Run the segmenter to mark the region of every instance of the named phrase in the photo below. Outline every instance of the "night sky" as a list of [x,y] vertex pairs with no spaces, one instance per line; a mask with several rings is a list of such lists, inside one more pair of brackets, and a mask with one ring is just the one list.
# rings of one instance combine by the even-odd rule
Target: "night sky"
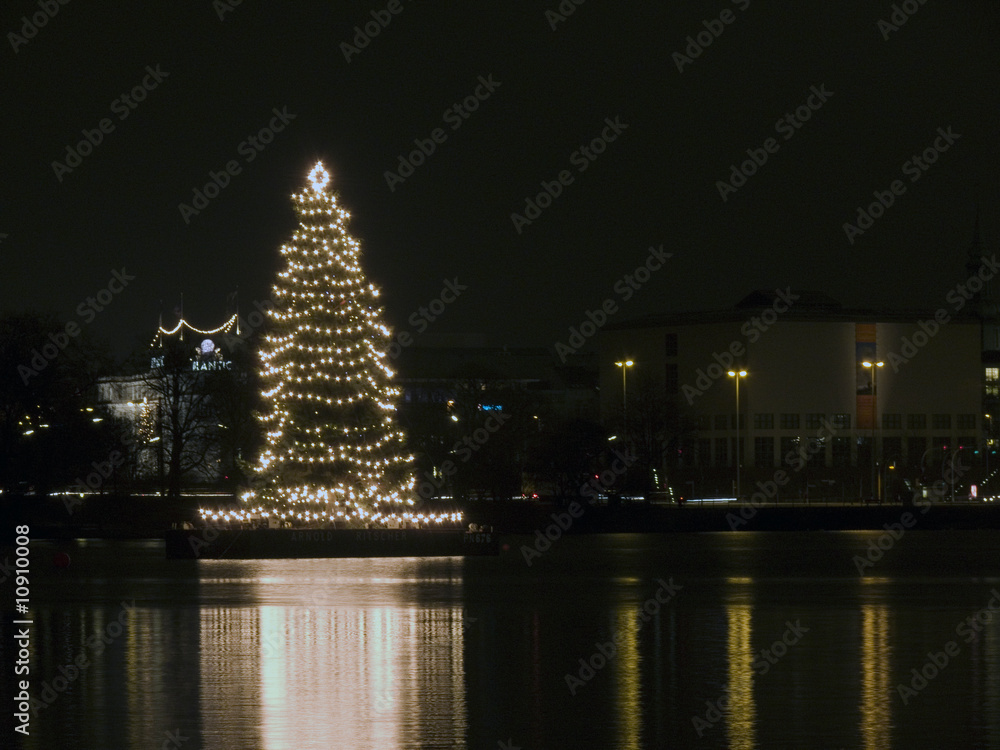
[[[366,272],[383,290],[388,323],[413,332],[407,317],[440,295],[445,278],[469,287],[426,333],[482,333],[490,344],[553,345],[607,298],[621,299],[614,285],[660,245],[674,256],[620,308],[618,321],[650,312],[729,307],[751,289],[784,286],[822,291],[850,306],[936,307],[962,279],[978,201],[985,243],[994,252],[1000,227],[1000,74],[1000,4],[983,0],[904,2],[915,13],[896,29],[877,22],[891,21],[892,3],[765,4],[759,0],[633,4],[582,2],[442,4],[375,1],[279,4],[248,0],[228,10],[223,2],[64,4],[30,39],[20,40],[24,15],[42,17],[39,3],[16,0],[0,13],[0,94],[6,133],[0,183],[0,274],[3,308],[55,310],[69,317],[122,267],[135,278],[87,328],[122,350],[152,331],[161,308],[169,315],[184,294],[185,316],[198,327],[223,321],[227,295],[239,286],[243,313],[268,296],[281,245],[296,226],[290,198],[317,159],[325,160],[363,248]],[[852,245],[842,226],[898,179],[906,189]],[[777,152],[723,202],[717,183],[773,137]],[[179,207],[233,159],[241,171],[187,223]],[[537,219],[517,230],[511,217],[565,169],[572,179]],[[389,186],[384,173],[441,127],[444,141],[402,182]],[[70,173],[52,166],[106,117],[114,129]],[[914,183],[905,165],[949,128],[959,136]],[[678,54],[725,11],[720,35],[688,62]],[[271,123],[274,108],[295,116],[259,151],[245,141]],[[832,92],[796,129],[776,124],[808,101],[813,89]],[[344,51],[375,12],[392,19],[363,49]],[[592,162],[574,153],[608,130],[607,119],[625,126]],[[486,97],[462,120],[451,109],[478,89]],[[145,98],[131,108],[119,98],[146,80]],[[574,10],[563,21],[545,11]]]

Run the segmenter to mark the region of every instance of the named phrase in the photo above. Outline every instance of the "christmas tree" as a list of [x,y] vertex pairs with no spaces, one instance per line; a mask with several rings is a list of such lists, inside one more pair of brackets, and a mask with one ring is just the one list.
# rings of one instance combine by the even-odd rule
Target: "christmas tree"
[[329,187],[330,177],[322,163],[315,164],[305,189],[292,197],[299,222],[290,242],[280,248],[285,264],[273,286],[268,328],[260,353],[263,386],[265,443],[256,467],[258,478],[255,488],[243,495],[244,509],[223,518],[274,517],[300,525],[342,521],[377,524],[445,518],[413,512],[415,482],[410,466],[412,458],[404,449],[404,435],[393,423],[399,391],[390,384],[393,374],[385,360],[392,333],[382,322],[382,309],[375,304],[380,291],[367,280],[360,265],[360,244],[347,232],[348,214]]

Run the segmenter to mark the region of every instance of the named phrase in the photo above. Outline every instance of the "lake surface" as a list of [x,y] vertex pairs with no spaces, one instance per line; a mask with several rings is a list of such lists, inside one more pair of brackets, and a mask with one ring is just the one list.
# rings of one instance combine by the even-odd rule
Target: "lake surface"
[[[548,750],[591,748],[1000,748],[1000,610],[1000,593],[1000,532],[908,532],[898,540],[873,532],[564,536],[527,564],[523,549],[533,538],[504,538],[509,547],[499,558],[166,561],[159,542],[32,542],[32,693],[53,698],[34,718],[25,748],[264,750],[450,748]],[[88,664],[71,680],[65,668],[83,653]],[[52,560],[58,551],[69,551],[70,567],[58,568]]]

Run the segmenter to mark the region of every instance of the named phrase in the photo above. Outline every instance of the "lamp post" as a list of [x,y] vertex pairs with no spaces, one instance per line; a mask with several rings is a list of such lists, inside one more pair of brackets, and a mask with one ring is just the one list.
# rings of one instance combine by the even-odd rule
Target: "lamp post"
[[626,379],[627,369],[633,366],[634,362],[630,360],[615,361],[615,365],[621,368],[622,373],[623,391],[623,439],[628,440],[627,413],[627,384]]
[[880,361],[870,361],[866,360],[861,363],[864,367],[871,369],[872,379],[872,393],[873,397],[872,408],[872,434],[871,457],[872,485],[872,493],[875,500],[880,503],[881,499],[880,487],[876,487],[877,479],[876,463],[877,413],[877,376],[878,368],[884,367],[884,362]]
[[736,389],[736,493],[736,498],[739,502],[740,494],[740,466],[741,460],[740,423],[739,390],[740,379],[746,377],[748,371],[744,370],[734,371],[728,371],[728,376],[735,379]]

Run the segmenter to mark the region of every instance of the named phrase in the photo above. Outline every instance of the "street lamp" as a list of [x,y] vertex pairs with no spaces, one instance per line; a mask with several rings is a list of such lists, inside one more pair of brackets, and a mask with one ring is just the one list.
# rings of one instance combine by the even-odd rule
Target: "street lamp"
[[872,406],[872,434],[871,457],[872,487],[872,494],[877,502],[881,503],[881,488],[876,486],[877,479],[876,464],[877,396],[877,376],[878,368],[884,367],[884,362],[880,361],[869,361],[867,360],[860,363],[865,367],[870,369],[872,374],[872,393],[873,397]]
[[634,362],[631,360],[625,360],[621,361],[616,361],[615,365],[621,368],[622,373],[623,391],[623,435],[625,440],[628,440],[627,417],[627,386],[626,379],[627,369],[633,366]]
[[740,379],[747,377],[747,370],[732,371],[728,371],[728,376],[735,379],[736,389],[736,489],[736,497],[738,502],[740,496],[740,460],[741,456],[740,427],[739,387]]

